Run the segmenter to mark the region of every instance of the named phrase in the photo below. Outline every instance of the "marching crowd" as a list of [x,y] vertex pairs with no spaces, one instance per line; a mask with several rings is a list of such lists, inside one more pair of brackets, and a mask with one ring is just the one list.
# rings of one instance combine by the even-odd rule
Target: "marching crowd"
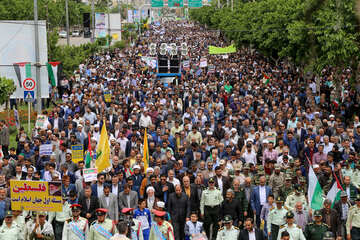
[[[85,60],[72,77],[60,80],[58,90],[62,101],[43,113],[47,118],[42,128],[34,128],[30,136],[21,128],[16,140],[17,148],[8,149],[1,137],[5,157],[0,164],[0,220],[4,222],[0,229],[0,240],[12,235],[11,239],[97,239],[143,239],[147,240],[222,239],[270,239],[277,240],[360,239],[360,147],[359,94],[350,82],[353,72],[346,68],[339,79],[335,79],[331,67],[325,68],[317,79],[301,75],[298,70],[281,63],[276,66],[260,53],[250,49],[239,49],[236,53],[208,55],[208,46],[224,47],[228,45],[223,35],[189,22],[163,22],[152,26],[129,48],[96,54]],[[63,212],[39,212],[38,222],[31,212],[11,210],[9,181],[16,180],[62,181]],[[167,83],[156,77],[156,70],[140,59],[149,54],[149,44],[155,43],[159,46],[163,43],[187,43],[190,66],[181,70],[181,76]],[[82,169],[95,166],[101,130],[105,125],[107,130],[110,147],[111,168],[98,174],[96,182],[84,182]],[[311,209],[308,196],[310,166],[314,171],[323,192],[324,200],[320,209]],[[91,149],[91,162],[84,161],[72,162],[71,145],[83,144],[84,150]],[[326,199],[327,194],[335,183],[341,186],[340,200]],[[52,156],[38,155],[41,144],[53,144]],[[144,161],[144,134],[148,138],[149,164],[145,170]],[[334,99],[335,81],[341,81],[340,98]],[[106,103],[103,91],[111,91],[111,99]],[[1,135],[8,131],[5,123],[0,121]],[[200,60],[205,58],[208,63],[200,69]],[[262,79],[269,77],[269,84]]]

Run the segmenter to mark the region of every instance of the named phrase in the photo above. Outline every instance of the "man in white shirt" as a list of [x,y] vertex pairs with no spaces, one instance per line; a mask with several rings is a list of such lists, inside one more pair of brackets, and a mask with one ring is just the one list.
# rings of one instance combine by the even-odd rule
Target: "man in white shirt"
[[148,114],[148,110],[146,109],[145,109],[143,114],[140,118],[139,122],[139,126],[142,127],[146,128],[152,124],[152,122],[151,118]]
[[246,150],[243,154],[242,156],[245,160],[246,163],[254,163],[252,164],[256,165],[256,156],[255,152],[252,151],[252,144],[250,143],[249,142],[246,146]]
[[180,185],[180,181],[176,178],[175,179],[175,174],[173,170],[172,169],[168,171],[168,176],[167,181],[173,184],[175,188],[176,185]]
[[330,143],[329,138],[328,136],[324,136],[323,141],[324,139],[324,147],[323,152],[327,155],[331,150],[332,152],[332,149],[334,145],[333,143]]

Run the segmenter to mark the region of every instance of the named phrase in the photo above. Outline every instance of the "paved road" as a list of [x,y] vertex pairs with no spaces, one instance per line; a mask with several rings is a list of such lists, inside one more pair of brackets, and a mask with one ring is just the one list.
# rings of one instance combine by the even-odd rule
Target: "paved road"
[[[90,38],[76,37],[70,37],[70,45],[79,46],[82,44],[88,43],[90,42]],[[59,38],[58,43],[60,45],[66,45],[67,43],[67,39],[65,38]]]

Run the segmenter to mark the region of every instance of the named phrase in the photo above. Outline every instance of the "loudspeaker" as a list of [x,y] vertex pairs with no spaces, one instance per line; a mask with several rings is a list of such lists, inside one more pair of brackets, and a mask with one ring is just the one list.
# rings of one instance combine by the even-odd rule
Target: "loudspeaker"
[[179,73],[180,71],[180,63],[179,59],[171,59],[170,62],[170,73]]
[[158,59],[158,73],[168,73],[168,58],[166,57],[162,57]]

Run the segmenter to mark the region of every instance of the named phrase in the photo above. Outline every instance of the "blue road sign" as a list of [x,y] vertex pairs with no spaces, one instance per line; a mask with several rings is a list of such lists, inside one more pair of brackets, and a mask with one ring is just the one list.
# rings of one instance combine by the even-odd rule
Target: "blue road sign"
[[27,102],[33,102],[35,100],[34,95],[34,91],[24,91],[24,101]]

